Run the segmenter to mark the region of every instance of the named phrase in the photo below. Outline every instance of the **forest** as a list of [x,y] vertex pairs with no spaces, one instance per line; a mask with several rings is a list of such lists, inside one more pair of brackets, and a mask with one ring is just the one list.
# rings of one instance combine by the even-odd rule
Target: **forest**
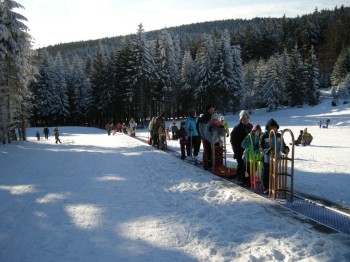
[[206,104],[213,104],[220,113],[227,114],[243,109],[265,108],[271,111],[287,106],[315,105],[319,103],[319,89],[329,87],[333,89],[333,105],[349,102],[350,80],[350,8],[342,6],[329,10],[316,10],[312,13],[294,18],[256,18],[249,20],[238,19],[199,23],[146,32],[141,23],[135,34],[78,42],[66,43],[34,50],[31,46],[31,38],[24,23],[26,19],[12,10],[19,4],[12,0],[0,1],[0,32],[5,32],[0,39],[0,100],[1,104],[0,119],[0,137],[4,144],[14,139],[15,129],[24,130],[26,126],[65,125],[87,125],[103,128],[107,122],[126,122],[132,117],[141,125],[145,123],[152,117],[164,113],[167,118],[185,117],[189,108],[195,108],[198,114],[203,112]]

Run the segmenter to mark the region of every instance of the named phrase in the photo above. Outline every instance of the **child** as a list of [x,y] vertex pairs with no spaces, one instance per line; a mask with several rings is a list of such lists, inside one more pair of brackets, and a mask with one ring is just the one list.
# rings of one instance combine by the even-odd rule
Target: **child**
[[182,121],[181,124],[180,128],[177,132],[177,136],[179,139],[180,146],[181,150],[181,159],[185,159],[186,155],[187,145],[187,133],[185,129],[185,121]]
[[[211,169],[216,166],[218,165],[222,165],[223,163],[223,146],[222,148],[220,137],[225,135],[225,132],[224,127],[221,123],[221,118],[218,114],[214,113],[211,117],[211,119],[205,130],[205,140],[207,151],[207,158],[208,168]],[[215,154],[215,162],[213,162],[213,154]]]

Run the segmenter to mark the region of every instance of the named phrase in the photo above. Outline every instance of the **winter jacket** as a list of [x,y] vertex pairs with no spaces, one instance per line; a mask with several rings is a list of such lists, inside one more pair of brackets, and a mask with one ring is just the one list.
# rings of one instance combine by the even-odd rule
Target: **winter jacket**
[[185,129],[186,128],[180,128],[177,132],[178,137],[179,139],[179,143],[182,144],[187,144],[187,133]]
[[[275,149],[275,144],[276,138],[275,140],[273,136],[271,140],[272,144],[270,145],[269,131],[267,130],[261,135],[259,143],[260,147],[260,148],[264,155],[264,163],[270,163],[270,151]],[[280,156],[282,151],[280,150],[283,150],[283,153],[286,154],[289,152],[289,148],[282,139],[282,134],[277,132],[277,156]]]
[[196,123],[196,119],[190,116],[186,119],[185,124],[185,128],[188,136],[195,137],[199,135],[199,133],[197,129]]
[[260,141],[260,136],[255,133],[256,132],[250,132],[252,133],[248,134],[242,142],[241,145],[242,148],[244,148],[243,157],[244,160],[250,160],[254,157],[255,159],[255,155],[260,155],[259,143]]
[[210,142],[211,143],[213,139],[213,141],[215,145],[219,145],[221,140],[220,141],[220,137],[224,136],[225,134],[224,126],[223,125],[215,126],[208,124],[205,130],[205,134],[204,136],[206,141]]
[[205,131],[207,126],[210,122],[211,118],[211,116],[207,111],[203,116],[198,119],[198,128],[199,134],[203,136],[204,138]]
[[238,159],[242,158],[244,150],[241,145],[246,136],[250,133],[252,129],[252,125],[249,123],[246,125],[241,122],[239,124],[235,126],[230,135],[230,141],[232,148],[234,152],[234,159]]

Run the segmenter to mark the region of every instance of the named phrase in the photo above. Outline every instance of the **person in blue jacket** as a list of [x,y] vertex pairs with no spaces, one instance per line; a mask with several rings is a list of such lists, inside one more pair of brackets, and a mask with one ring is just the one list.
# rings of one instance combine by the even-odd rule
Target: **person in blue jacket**
[[188,139],[187,144],[187,156],[191,158],[196,162],[198,161],[198,154],[200,146],[200,140],[199,133],[197,129],[196,112],[195,108],[190,108],[188,111],[188,117],[185,122],[185,127],[187,134]]

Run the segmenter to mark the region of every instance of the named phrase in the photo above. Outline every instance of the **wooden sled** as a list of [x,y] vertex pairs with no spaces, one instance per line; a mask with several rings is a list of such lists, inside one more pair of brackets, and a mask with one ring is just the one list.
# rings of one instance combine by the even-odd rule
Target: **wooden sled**
[[[270,145],[274,150],[270,150],[270,162],[269,185],[269,196],[275,199],[278,197],[285,198],[289,196],[291,200],[293,197],[294,169],[294,151],[295,147],[293,142],[292,148],[288,154],[281,153],[285,151],[283,147],[284,135],[287,133],[289,133],[291,137],[291,141],[294,141],[294,135],[290,129],[286,129],[282,131],[281,137],[277,139],[277,134],[272,130],[269,135]],[[277,148],[280,143],[281,148]],[[281,138],[281,142],[277,140]]]

